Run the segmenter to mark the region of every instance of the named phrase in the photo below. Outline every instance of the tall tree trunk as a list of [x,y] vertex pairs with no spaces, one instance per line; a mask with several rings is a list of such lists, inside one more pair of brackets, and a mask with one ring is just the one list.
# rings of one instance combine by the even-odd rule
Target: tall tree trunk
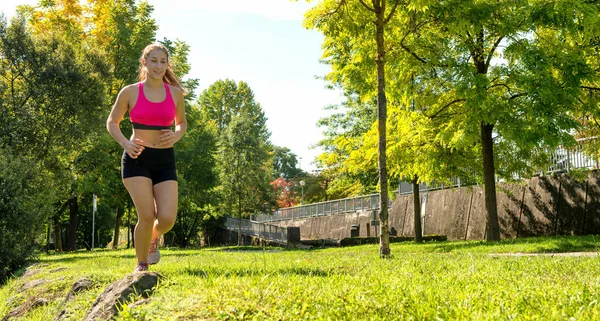
[[385,1],[373,0],[374,9],[377,17],[376,24],[376,33],[377,53],[376,58],[377,80],[377,95],[378,117],[378,164],[379,176],[380,198],[380,211],[379,216],[381,229],[380,242],[380,257],[389,257],[391,253],[389,243],[388,201],[389,203],[388,188],[388,182],[386,152],[386,134],[387,112],[387,102],[385,90],[385,45],[384,41],[385,13]]
[[238,246],[242,246],[243,244],[242,242],[243,240],[241,232],[241,218],[239,218],[238,221],[238,234],[237,232],[238,240]]
[[135,238],[135,230],[136,224],[131,224],[130,227],[131,243],[131,247],[134,248],[135,248],[136,241]]
[[55,215],[53,218],[54,227],[55,239],[55,248],[57,252],[61,252],[63,251],[61,231],[60,220],[60,215]]
[[241,159],[241,155],[238,151],[237,155],[237,165],[235,169],[236,173],[236,185],[238,186],[237,191],[238,203],[238,207],[237,212],[239,220],[238,223],[238,246],[243,246],[243,238],[241,232],[242,206],[242,195],[241,176],[240,169]]
[[116,216],[114,234],[113,239],[113,243],[112,247],[113,249],[117,249],[119,244],[119,240],[120,228],[122,219],[124,212],[123,208],[119,205],[116,210]]
[[418,177],[419,176],[415,175],[412,181],[413,189],[413,193],[414,215],[414,222],[415,242],[420,243],[422,242],[422,236],[421,213],[421,203],[419,189]]
[[486,232],[486,239],[489,241],[496,241],[500,240],[500,233],[497,209],[495,178],[495,171],[493,153],[493,145],[492,132],[494,125],[488,124],[482,122],[480,126],[481,130],[483,164],[484,178],[485,204],[487,213]]
[[66,251],[72,251],[76,250],[76,245],[77,229],[78,219],[77,215],[78,209],[78,199],[76,195],[69,200],[69,222]]
[[[499,223],[498,219],[496,193],[495,178],[495,169],[493,153],[493,142],[492,135],[494,124],[490,124],[484,121],[480,122],[480,133],[482,145],[482,151],[484,179],[485,201],[486,211],[487,215],[486,220],[486,239],[489,241],[496,241],[500,240]],[[477,33],[474,42],[475,46],[472,49],[473,61],[478,75],[486,75],[489,67],[486,62],[485,53],[485,32],[481,28]],[[476,88],[481,92],[485,92],[486,88]]]
[[52,232],[51,229],[52,224],[49,222],[47,222],[46,235],[46,245],[45,247],[46,253],[49,253],[50,247],[50,241],[51,237],[50,236]]
[[[198,219],[200,212],[198,211],[196,211],[194,215],[194,219],[190,227],[186,233],[185,232],[185,237],[183,245],[184,248],[188,246],[189,242],[189,241],[192,237],[192,234],[195,230],[196,232],[196,227]],[[196,233],[195,233],[196,235],[198,234]]]
[[127,219],[127,249],[131,248],[131,243],[132,235],[130,219],[131,217],[131,210],[130,208],[126,211],[128,212]]

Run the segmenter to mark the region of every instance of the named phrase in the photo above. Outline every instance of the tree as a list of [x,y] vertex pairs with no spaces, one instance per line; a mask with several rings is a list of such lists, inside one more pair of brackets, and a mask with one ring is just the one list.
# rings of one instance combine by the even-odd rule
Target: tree
[[[371,4],[367,4],[363,0],[359,0],[359,4],[348,2],[344,0],[332,0],[323,2],[309,12],[305,25],[321,30],[329,39],[325,40],[326,46],[335,47],[340,44],[331,44],[337,41],[349,46],[350,53],[355,42],[347,38],[354,36],[371,40],[375,39],[375,44],[376,86],[378,137],[378,166],[380,197],[380,210],[379,217],[381,226],[380,249],[380,257],[389,257],[390,253],[389,242],[388,200],[388,179],[386,153],[386,144],[387,104],[385,70],[386,57],[385,32],[389,21],[393,18],[400,1],[398,0],[391,2],[391,7],[386,11],[387,0],[371,0]],[[369,17],[372,21],[366,22],[374,25],[375,30],[368,28],[365,23],[365,17]],[[345,30],[341,30],[340,25],[345,26]],[[344,79],[344,71],[339,73]],[[335,64],[335,58],[329,61]]]
[[218,205],[220,199],[216,188],[218,184],[217,155],[217,140],[216,127],[213,121],[202,118],[202,114],[198,108],[194,106],[187,110],[188,131],[182,140],[177,143],[176,154],[178,173],[178,179],[180,186],[180,203],[178,207],[178,218],[172,231],[175,235],[175,241],[178,246],[185,247],[198,235],[198,230],[202,225],[203,221],[210,219],[214,207]]
[[193,78],[183,80],[184,77],[190,73],[191,65],[188,61],[188,59],[190,48],[187,43],[179,39],[174,42],[166,38],[158,42],[162,43],[169,51],[170,55],[170,61],[174,73],[182,80],[182,84],[187,92],[184,98],[187,106],[191,106],[196,98],[195,91],[199,84],[199,79]]
[[[495,182],[496,176],[511,180],[540,170],[548,159],[541,147],[551,148],[574,143],[572,133],[597,111],[594,95],[598,90],[597,59],[592,58],[597,31],[592,27],[598,18],[598,4],[565,0],[549,3],[522,0],[510,2],[484,1],[416,1],[407,6],[400,6],[387,28],[387,86],[396,124],[413,129],[402,133],[414,133],[405,137],[391,136],[392,144],[397,151],[409,149],[405,156],[394,155],[393,173],[423,180],[429,179],[444,180],[451,173],[482,179],[485,187],[487,218],[486,239],[499,240]],[[320,19],[315,19],[331,37],[326,37],[327,61],[335,68],[327,78],[350,92],[369,99],[368,93],[375,92],[371,71],[377,66],[365,53],[374,46],[372,39],[359,39],[361,27],[353,35],[346,26],[361,25],[362,18],[355,15],[352,23],[326,24],[336,12],[355,12],[352,6],[325,6]],[[358,155],[365,139],[333,142],[338,146],[354,146]],[[345,159],[340,171],[345,171],[364,164],[353,159]],[[456,159],[468,161],[475,175],[456,163]],[[413,113],[395,112],[412,105],[417,106]],[[478,159],[473,159],[473,153],[479,153]],[[417,142],[412,148],[410,140]]]
[[[77,148],[81,137],[85,137],[100,121],[99,117],[104,99],[101,80],[106,74],[106,67],[100,63],[95,52],[78,51],[71,45],[58,38],[49,38],[37,39],[27,32],[24,20],[16,17],[8,28],[4,23],[0,30],[0,37],[3,60],[2,75],[8,85],[3,93],[6,113],[13,118],[4,119],[2,136],[6,138],[6,143],[20,150],[31,149],[39,160],[54,152],[52,147],[58,147],[67,152]],[[77,126],[65,126],[65,124],[77,124]]]
[[274,156],[273,165],[273,171],[272,178],[275,179],[279,178],[288,179],[301,176],[303,173],[302,169],[297,168],[298,161],[296,155],[292,153],[290,149],[286,147],[273,146],[273,152]]
[[[144,2],[137,5],[134,1],[122,0],[113,1],[97,0],[85,2],[71,0],[59,0],[55,1],[41,1],[37,7],[27,6],[20,6],[19,11],[25,16],[35,36],[41,38],[56,37],[62,39],[78,51],[86,52],[93,51],[96,59],[89,59],[91,64],[108,65],[102,79],[102,93],[105,97],[106,106],[112,104],[119,90],[126,84],[136,82],[140,53],[144,47],[155,40],[156,24],[151,15],[153,7]],[[84,184],[81,189],[79,173],[71,172],[69,178],[71,186],[67,192],[68,201],[59,204],[68,204],[69,212],[69,248],[75,248],[76,238],[82,242],[89,239],[89,235],[77,231],[87,231],[84,221],[78,220],[77,213],[87,209],[79,207],[78,197],[89,197],[99,189],[93,184]],[[92,140],[86,140],[84,136],[76,136],[88,145],[77,150],[92,154],[97,152],[97,143],[110,142],[110,137],[104,129],[105,108],[96,112],[91,110],[89,114],[99,118],[90,131],[103,133]],[[128,200],[120,198],[103,197],[104,203],[115,207],[109,216],[115,217],[114,231],[114,239],[118,238],[120,219],[128,205]],[[101,176],[84,177],[90,181],[101,180],[103,174],[111,176],[113,172],[92,171],[89,174],[97,174]],[[111,154],[113,161],[117,162],[122,152],[119,148],[106,148]],[[78,155],[76,151],[70,156],[72,164],[74,159],[86,159],[87,155]],[[117,184],[112,191],[120,195],[124,188]],[[125,132],[130,129],[127,122],[123,122]],[[118,166],[114,174],[118,175]],[[85,190],[85,188],[94,188],[94,190]],[[184,57],[188,52],[182,52]],[[57,224],[62,220],[56,219]],[[85,98],[84,94],[79,96]]]
[[[176,154],[180,195],[180,201],[178,207],[178,218],[172,230],[166,237],[173,234],[173,239],[178,246],[186,247],[195,240],[204,220],[209,218],[213,208],[218,202],[219,198],[215,188],[218,182],[218,173],[216,169],[217,137],[215,123],[208,119],[203,118],[203,114],[197,106],[192,103],[195,98],[194,92],[199,84],[199,80],[194,78],[181,81],[187,93],[185,99],[188,126],[188,130],[183,138],[177,145]],[[190,46],[183,41],[178,39],[174,42],[164,37],[160,42],[170,51],[170,63],[175,74],[182,80],[191,70],[191,65],[188,61]]]
[[[597,73],[600,71],[600,62],[597,58],[600,45],[600,37],[597,36],[597,32],[593,26],[593,20],[589,22],[578,20],[569,20],[577,23],[578,27],[570,29],[577,32],[564,33],[564,41],[575,43],[581,55],[585,57],[586,63],[596,72],[596,76],[586,80],[581,83],[581,87],[584,92],[578,97],[578,101],[580,108],[575,115],[576,118],[581,127],[578,130],[575,137],[581,139],[584,152],[598,163],[600,162],[600,139],[589,139],[600,135],[600,78]],[[599,11],[597,7],[585,5],[581,6],[583,10],[589,11],[589,15]],[[559,20],[561,16],[552,18],[554,20]],[[576,9],[582,4],[576,3]]]
[[[270,182],[271,166],[271,161],[269,153],[270,147],[266,138],[266,126],[259,127],[249,118],[237,114],[228,125],[225,138],[222,142],[220,154],[221,180],[224,204],[222,204],[224,210],[239,218],[247,217],[256,213],[269,212],[273,205],[275,198]],[[238,245],[243,245],[240,225],[238,232]]]
[[332,104],[325,109],[339,111],[329,116],[322,118],[318,121],[318,125],[325,128],[323,132],[326,137],[317,144],[324,151],[317,159],[317,165],[321,170],[320,177],[327,177],[327,195],[332,199],[344,198],[374,193],[377,191],[378,173],[375,165],[376,161],[358,166],[348,162],[350,155],[360,149],[364,144],[363,135],[367,133],[376,120],[376,102],[361,103],[358,95],[347,93],[347,101],[338,106]]
[[277,207],[281,208],[285,208],[294,206],[298,204],[297,199],[297,194],[293,188],[295,184],[293,182],[286,180],[280,177],[269,183],[272,185],[276,195],[277,195]]
[[[115,250],[118,246],[119,235],[122,222],[126,210],[130,205],[130,198],[122,182],[120,171],[120,158],[113,156],[123,152],[121,148],[109,135],[105,135],[105,131],[101,131],[90,136],[87,143],[81,150],[74,163],[74,170],[77,178],[78,194],[87,200],[91,199],[92,195],[96,194],[98,198],[98,217],[110,217],[115,219],[107,221],[112,223],[112,226],[103,226],[96,222],[96,226],[106,231],[113,230],[112,236],[112,246]],[[82,221],[78,225],[79,230],[85,231],[89,225],[84,225],[88,222]],[[89,244],[89,237],[92,233],[84,233],[82,241],[87,241]],[[83,203],[90,205],[90,201]],[[89,210],[84,213],[90,213]]]
[[[233,80],[228,79],[217,81],[205,89],[197,101],[205,119],[210,119],[215,121],[218,135],[220,136],[225,135],[225,131],[228,126],[235,116],[243,115],[256,122],[257,127],[266,126],[266,118],[259,104],[255,102],[253,93],[248,84],[242,81],[236,84]],[[265,129],[264,135],[269,136]]]
[[[443,119],[435,139],[442,143],[458,149],[474,147],[481,155],[487,217],[486,239],[500,240],[495,185],[497,167],[505,177],[512,178],[529,174],[540,164],[537,149],[541,146],[552,148],[561,144],[573,144],[571,132],[578,127],[572,113],[579,108],[577,102],[584,92],[581,84],[597,77],[597,72],[592,69],[581,51],[584,46],[576,41],[564,41],[572,35],[585,34],[584,30],[597,20],[598,5],[571,1],[544,2],[523,0],[508,2],[486,1],[456,1],[434,2],[418,11],[405,11],[412,28],[396,28],[396,45],[421,64],[420,68],[398,68],[400,79],[414,76],[422,88],[428,88],[426,92],[407,93],[410,98],[427,102],[426,116]],[[524,156],[527,162],[510,157],[494,157],[506,151],[494,149],[495,145]]]
[[304,192],[304,203],[307,204],[327,201],[331,199],[336,199],[329,196],[327,191],[328,189],[329,180],[326,176],[321,173],[314,173],[308,174],[307,174],[294,180],[294,185],[293,190],[297,196],[296,199],[296,203],[299,204],[301,203],[300,196],[302,188],[300,186],[300,182],[301,180],[305,181]]
[[[273,149],[269,141],[270,134],[266,126],[266,118],[260,106],[254,99],[254,95],[248,84],[242,81],[236,84],[233,80],[219,80],[209,86],[201,95],[197,101],[203,119],[211,119],[216,129],[218,148],[217,162],[219,170],[220,184],[219,188],[223,204],[219,210],[219,215],[230,215],[241,218],[258,213],[270,212],[275,205],[275,197],[273,189],[269,183],[273,172]],[[239,244],[243,241],[239,232]]]
[[84,38],[84,7],[80,1],[74,0],[55,0],[51,1],[40,1],[36,7],[28,5],[20,5],[17,10],[20,15],[26,17],[28,25],[32,28],[32,33],[43,38],[56,37],[62,37],[66,42],[80,44]]
[[137,77],[141,52],[147,45],[155,41],[158,27],[155,20],[151,16],[153,7],[146,2],[141,2],[137,6],[135,1],[127,0],[89,0],[88,5],[85,9],[89,17],[86,21],[85,28],[89,31],[88,35],[92,43],[105,53],[107,62],[111,67],[111,77],[107,78],[109,96],[112,103],[121,89],[126,85],[138,81]]
[[[93,68],[98,70],[102,67],[102,74],[99,78],[100,85],[93,88],[100,92],[94,94],[102,96],[105,103],[97,104],[84,94],[65,93],[70,96],[88,100],[87,117],[94,117],[98,120],[82,126],[63,126],[71,131],[71,138],[86,144],[73,149],[62,146],[56,150],[69,156],[56,157],[48,156],[55,163],[54,167],[63,171],[59,179],[63,187],[62,197],[67,199],[56,202],[56,230],[60,230],[61,219],[60,215],[68,208],[69,216],[68,248],[75,248],[76,238],[82,241],[90,239],[84,225],[86,220],[78,220],[78,212],[87,211],[86,204],[81,208],[79,198],[86,198],[99,189],[93,184],[82,184],[79,169],[72,165],[77,161],[85,160],[87,156],[77,154],[82,151],[93,154],[95,145],[109,136],[104,130],[105,108],[99,109],[113,103],[117,93],[124,85],[136,81],[140,54],[144,47],[155,40],[156,24],[151,15],[153,7],[144,2],[137,4],[133,1],[125,0],[110,1],[102,0],[95,0],[84,3],[72,0],[58,0],[54,1],[41,1],[38,6],[19,6],[18,12],[26,18],[28,27],[36,41],[47,41],[51,39],[67,45],[66,57],[82,58],[92,69],[87,74],[94,75]],[[119,199],[105,197],[103,200],[113,205],[114,209],[109,216],[116,217],[114,238],[118,237],[120,219],[128,205],[127,200],[120,199],[121,203],[111,202]],[[86,139],[86,134],[78,133],[79,128],[102,133],[93,140]],[[117,148],[108,148],[117,164],[122,151]],[[101,176],[83,178],[91,181],[100,180],[106,172],[90,171]],[[188,51],[182,50],[176,54],[184,63]],[[62,87],[47,83],[54,88],[63,91]],[[54,144],[46,144],[47,148],[52,151]],[[113,186],[118,190],[125,191],[121,186]],[[124,131],[127,131],[128,123],[124,122]],[[53,48],[61,53],[64,48]],[[181,41],[176,47],[185,46]],[[184,69],[186,65],[182,63],[180,68]],[[95,190],[85,190],[85,188],[95,188]]]
[[[18,15],[8,28],[4,22],[0,32],[3,61],[2,74],[6,84],[3,103],[6,114],[2,128],[6,143],[14,152],[32,155],[51,176],[50,184],[60,190],[60,197],[69,198],[70,222],[70,229],[67,249],[74,249],[77,206],[76,201],[75,187],[72,183],[74,179],[70,170],[76,153],[82,146],[81,137],[85,137],[94,130],[96,124],[100,123],[100,109],[104,100],[102,79],[106,74],[106,67],[101,61],[95,51],[87,49],[81,45],[68,43],[66,38],[51,33],[46,37],[40,38],[28,32],[23,17]],[[66,203],[56,201],[60,208]]]
[[296,187],[297,183],[308,174],[296,167],[298,162],[296,155],[292,153],[290,149],[286,147],[273,146],[273,170],[270,183],[273,187],[274,191],[277,196],[277,205],[279,208],[295,206],[297,204],[298,192]]
[[0,147],[0,197],[0,248],[0,284],[4,284],[14,271],[23,266],[28,259],[32,258],[38,248],[37,241],[44,231],[44,227],[49,216],[52,211],[51,205],[54,200],[56,191],[50,188],[46,189],[44,187],[47,177],[39,167],[38,163],[31,156],[15,155],[8,149]]

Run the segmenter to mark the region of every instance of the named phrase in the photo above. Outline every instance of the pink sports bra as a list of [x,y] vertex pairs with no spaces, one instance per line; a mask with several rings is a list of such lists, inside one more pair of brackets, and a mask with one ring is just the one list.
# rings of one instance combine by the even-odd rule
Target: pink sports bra
[[170,89],[168,84],[164,83],[166,91],[166,98],[161,102],[152,102],[147,99],[144,93],[143,86],[143,82],[138,83],[138,97],[135,105],[133,109],[130,113],[130,119],[134,129],[152,129],[157,130],[166,129],[170,129],[173,124],[175,116],[176,108],[175,104],[171,95]]

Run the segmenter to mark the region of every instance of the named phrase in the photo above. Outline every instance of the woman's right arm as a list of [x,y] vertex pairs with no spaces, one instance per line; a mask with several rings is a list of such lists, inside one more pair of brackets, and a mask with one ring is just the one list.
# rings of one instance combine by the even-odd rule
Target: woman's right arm
[[137,158],[143,150],[142,141],[138,139],[131,141],[124,136],[121,131],[119,125],[128,109],[129,93],[128,87],[124,87],[120,92],[107,120],[106,125],[107,129],[110,134],[125,150],[131,158]]

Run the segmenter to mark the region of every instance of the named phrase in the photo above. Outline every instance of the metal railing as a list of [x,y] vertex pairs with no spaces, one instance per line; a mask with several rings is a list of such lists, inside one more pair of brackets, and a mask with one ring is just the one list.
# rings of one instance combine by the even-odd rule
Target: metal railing
[[240,229],[242,234],[259,237],[265,239],[282,243],[283,244],[287,244],[288,237],[287,228],[274,225],[268,224],[242,219],[227,217],[225,224],[225,226],[227,229],[238,232]]
[[283,208],[275,212],[272,215],[264,214],[257,215],[252,219],[257,222],[270,222],[310,217],[323,216],[352,212],[373,210],[379,208],[379,194],[371,194],[369,195],[342,199],[286,208]]
[[584,152],[586,148],[585,144],[592,144],[597,145],[598,141],[597,137],[593,137],[589,138],[577,139],[577,145],[571,148],[566,148],[562,146],[558,147],[555,151],[550,154],[551,164],[546,172],[559,172],[563,171],[567,172],[572,169],[587,168],[600,168],[598,160],[591,157]]
[[[260,214],[252,217],[253,222],[272,222],[312,217],[324,216],[361,211],[366,211],[379,210],[380,206],[379,193],[369,194],[370,195],[335,200],[279,209],[272,214]],[[447,188],[458,187],[466,185],[458,179],[452,179],[453,185],[448,185],[438,184],[433,185],[419,184],[419,191],[424,192]],[[395,191],[399,195],[405,195],[412,194],[412,183],[400,182],[399,189]],[[391,207],[392,201],[391,199],[387,207]]]
[[[254,222],[271,222],[303,218],[341,214],[351,212],[376,210],[380,210],[379,197],[379,193],[368,195],[310,204],[280,209],[271,215],[265,214],[260,214],[253,217]],[[585,168],[596,169],[600,168],[598,161],[589,156],[584,153],[585,145],[591,143],[598,144],[597,137],[578,139],[576,147],[570,148],[559,147],[551,155],[551,164],[548,168],[548,173],[563,171],[567,172],[573,169]],[[424,192],[441,189],[472,185],[473,183],[462,181],[460,178],[456,177],[451,179],[452,185],[434,184],[419,184],[419,191]],[[397,192],[398,195],[407,195],[412,193],[412,183],[400,182]],[[391,200],[389,205],[391,208]]]

